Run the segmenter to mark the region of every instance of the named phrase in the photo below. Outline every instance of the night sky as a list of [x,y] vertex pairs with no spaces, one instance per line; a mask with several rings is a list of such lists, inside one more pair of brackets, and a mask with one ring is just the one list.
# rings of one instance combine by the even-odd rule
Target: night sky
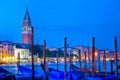
[[63,43],[64,37],[68,37],[68,42],[70,46],[81,46],[79,45],[86,46],[91,46],[91,42],[93,35],[96,39],[96,48],[103,49],[107,49],[114,50],[113,43],[114,39],[114,35],[118,37],[118,42],[120,45],[120,0],[1,0],[0,3],[0,40],[7,40],[19,43],[23,42],[22,41],[21,36],[22,38],[21,32],[22,34],[22,23],[26,8],[26,6],[28,6],[30,15],[32,22],[33,27],[34,25],[35,33],[35,43],[43,44],[43,40],[46,39],[47,41],[47,46],[50,47],[62,47]]

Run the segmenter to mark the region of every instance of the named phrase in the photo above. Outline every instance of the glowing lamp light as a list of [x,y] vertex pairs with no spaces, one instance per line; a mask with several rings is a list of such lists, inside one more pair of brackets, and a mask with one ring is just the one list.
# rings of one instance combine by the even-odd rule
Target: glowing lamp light
[[75,57],[74,55],[73,59],[77,58]]
[[99,56],[98,55],[97,51],[96,53],[95,51],[95,57]]
[[96,70],[97,73],[100,71]]
[[106,61],[109,61],[111,59],[107,58],[106,57]]

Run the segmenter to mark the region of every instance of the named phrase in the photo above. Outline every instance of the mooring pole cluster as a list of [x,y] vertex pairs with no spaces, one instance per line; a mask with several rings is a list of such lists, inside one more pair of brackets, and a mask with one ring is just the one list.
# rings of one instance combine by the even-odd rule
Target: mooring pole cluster
[[[96,68],[96,56],[95,43],[95,39],[93,36],[92,41],[92,55],[91,53],[92,56],[91,58],[90,55],[90,49],[88,46],[87,51],[88,52],[85,51],[84,53],[85,57],[84,55],[85,59],[85,72],[87,75],[87,68],[90,69],[90,61],[92,57],[92,59],[92,77],[94,77],[97,69]],[[118,61],[117,46],[117,39],[115,36],[114,41],[114,47],[115,51],[114,54],[115,68],[115,74],[117,77],[118,73]],[[66,59],[67,49],[67,38],[64,38],[64,80],[68,79],[67,78],[67,69],[66,71],[67,67]],[[43,54],[44,60],[44,64],[46,75],[46,80],[48,80],[48,73],[46,69],[47,68],[46,65],[46,40],[44,40],[44,47]],[[107,56],[106,51],[107,50],[103,50],[103,66],[105,77],[107,76],[107,72],[106,59],[106,54]],[[78,50],[79,62],[80,70],[82,68],[81,57],[82,53],[81,55],[81,50],[80,49],[76,49]],[[100,58],[100,53],[99,51],[98,58],[98,69],[100,73],[100,64],[101,56]],[[70,70],[71,72],[72,58],[71,57],[72,51],[70,51],[69,61],[70,63]],[[57,70],[59,70],[58,64],[59,66],[59,59],[58,61],[59,57],[59,54],[58,53],[56,54],[57,60]],[[111,59],[110,63],[111,62],[110,64],[111,68],[111,72],[113,72],[113,67],[112,63],[113,63]],[[34,49],[32,45],[32,57],[34,53],[33,49]],[[34,79],[34,72],[33,72],[32,79]],[[35,64],[33,62],[35,61],[32,60],[32,65]],[[32,72],[34,69],[34,67],[32,66]],[[88,68],[87,65],[87,59],[88,61]],[[88,56],[88,60],[87,58]]]

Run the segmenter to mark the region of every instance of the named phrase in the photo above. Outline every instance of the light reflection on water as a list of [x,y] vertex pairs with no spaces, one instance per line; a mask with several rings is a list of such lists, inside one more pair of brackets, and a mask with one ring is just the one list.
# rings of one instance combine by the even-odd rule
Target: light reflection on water
[[[17,74],[17,65],[15,64],[13,65],[4,65],[0,66],[7,70],[11,72],[12,73]],[[41,67],[40,64],[36,64],[38,65],[35,65],[35,71],[39,72],[43,72]],[[51,68],[57,69],[57,64],[55,63],[48,63],[48,67]],[[60,71],[64,71],[64,63],[59,63],[59,69]],[[21,64],[21,65],[26,67],[30,69],[32,69],[31,64]],[[110,62],[107,62],[107,72],[110,72]],[[103,62],[101,62],[100,65],[100,71],[104,71],[103,66]],[[67,71],[71,70],[70,69],[70,65],[68,61],[67,63]],[[72,64],[76,65],[74,66],[79,66],[79,62],[77,62]],[[82,68],[86,67],[84,66],[85,64],[83,61],[82,64]],[[114,67],[113,71],[115,69],[115,65],[113,63],[113,69]],[[96,68],[98,71],[98,63],[95,65],[97,65]],[[90,68],[92,68],[92,64],[90,64]],[[87,65],[88,66],[88,62]],[[87,67],[87,68],[88,68],[89,67]],[[120,73],[120,70],[119,71]]]

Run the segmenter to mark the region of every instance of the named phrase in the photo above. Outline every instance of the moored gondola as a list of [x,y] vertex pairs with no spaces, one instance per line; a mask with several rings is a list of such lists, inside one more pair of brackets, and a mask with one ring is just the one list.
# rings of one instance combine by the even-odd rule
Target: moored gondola
[[15,80],[15,76],[11,73],[4,69],[0,67],[0,80]]
[[[71,65],[72,70],[82,71],[84,75],[86,73],[87,73],[87,76],[84,77],[83,80],[85,79],[86,80],[93,80],[91,79],[98,80],[120,80],[117,78],[119,77],[112,74],[108,74],[105,78],[105,75],[98,72],[95,72],[95,76],[93,78],[92,75],[92,70],[88,70],[84,71],[86,70],[84,68],[80,68],[72,64]],[[79,74],[79,73],[78,72],[78,74]]]
[[[48,74],[47,73],[46,76],[48,75],[48,76],[49,80],[64,80],[64,71],[60,71],[52,68],[48,68],[47,71]],[[68,71],[67,74],[67,78],[65,79],[70,80],[70,79],[73,80],[79,80],[83,78],[84,78],[83,72],[81,71],[75,70],[71,70],[73,71]],[[45,68],[46,69],[41,62],[41,66],[45,74],[46,73],[45,70],[46,72]]]
[[[16,79],[19,80],[21,79],[28,80],[32,78],[31,74],[32,76],[32,70],[23,66],[20,66],[20,73],[19,74],[15,74]],[[35,76],[35,80],[41,80],[43,75],[42,73],[35,71],[34,70]]]

